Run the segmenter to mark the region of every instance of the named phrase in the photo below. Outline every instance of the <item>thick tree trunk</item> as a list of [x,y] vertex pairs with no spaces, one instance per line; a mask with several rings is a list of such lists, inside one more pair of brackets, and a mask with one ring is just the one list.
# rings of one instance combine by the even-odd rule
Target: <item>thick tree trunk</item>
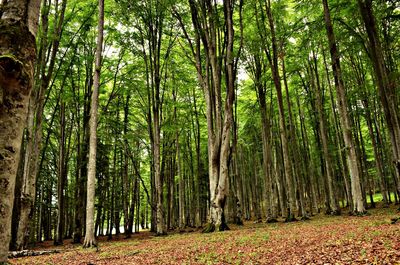
[[330,48],[332,68],[334,73],[335,87],[336,87],[338,108],[342,127],[344,142],[345,142],[347,163],[349,168],[351,180],[351,187],[353,203],[353,207],[352,211],[356,214],[362,214],[366,211],[363,203],[361,184],[361,175],[359,169],[359,163],[357,157],[356,148],[352,131],[352,121],[350,117],[344,84],[341,73],[340,61],[335,38],[328,5],[327,0],[323,0],[325,23]]
[[[195,29],[196,47],[191,46],[193,56],[195,57],[198,80],[202,88],[203,88],[207,111],[206,111],[208,134],[209,179],[210,204],[209,215],[209,223],[203,231],[208,232],[227,229],[224,210],[226,199],[228,192],[229,161],[230,139],[230,132],[233,120],[233,105],[235,97],[234,93],[236,76],[235,61],[233,55],[233,43],[234,39],[233,20],[233,15],[234,1],[228,0],[223,2],[223,6],[225,23],[226,41],[222,44],[217,36],[218,26],[216,15],[218,13],[217,8],[212,1],[207,1],[207,5],[202,5],[192,0],[189,1],[192,17],[193,25]],[[221,72],[225,68],[225,78],[227,90],[224,111],[222,109]],[[201,53],[201,41],[205,49],[205,72],[202,66]],[[225,51],[224,59],[225,67],[216,52],[220,49]],[[207,14],[207,18],[199,14],[199,13]],[[190,45],[192,45],[191,41],[188,37]]]
[[11,223],[14,198],[14,190],[17,171],[20,157],[20,153],[23,131],[27,115],[29,97],[33,86],[34,72],[34,66],[36,55],[36,48],[35,38],[39,13],[40,4],[40,0],[32,1],[8,1],[3,3],[2,10],[0,14],[0,32],[2,32],[0,39],[0,190],[0,240],[0,263],[6,263],[11,233]]
[[348,170],[348,166],[347,168],[345,153],[343,145],[343,134],[340,134],[340,123],[337,117],[337,109],[331,85],[331,80],[329,74],[328,65],[326,61],[326,56],[323,50],[323,58],[325,71],[329,90],[329,94],[330,98],[332,115],[335,132],[335,146],[337,146],[339,158],[339,166],[341,170],[344,183],[347,207],[348,205],[350,209],[353,209],[353,203],[351,189],[349,184],[348,175],[349,177]]
[[86,232],[83,247],[90,247],[97,246],[94,231],[94,212],[95,196],[96,174],[96,160],[97,138],[98,103],[99,88],[100,82],[101,61],[102,55],[103,39],[104,17],[104,0],[99,0],[99,14],[98,31],[95,66],[93,90],[92,94],[91,103],[90,120],[89,124],[90,128],[89,151],[88,173],[87,186],[87,195],[86,218]]
[[[17,238],[17,249],[21,250],[26,246],[29,235],[29,231],[30,221],[32,217],[36,191],[36,180],[38,172],[39,156],[42,140],[42,129],[43,113],[45,102],[45,97],[47,89],[51,80],[55,64],[56,55],[58,51],[64,17],[67,1],[64,0],[59,14],[55,14],[55,22],[53,36],[53,40],[51,44],[52,49],[51,52],[45,50],[47,45],[48,21],[48,14],[51,7],[43,6],[43,11],[41,17],[41,24],[42,30],[40,48],[38,56],[39,62],[36,69],[36,76],[41,75],[41,79],[37,78],[37,81],[35,94],[32,94],[28,115],[28,131],[30,136],[27,142],[27,150],[25,154],[25,158],[23,188],[21,192],[21,213],[18,225]],[[46,61],[50,61],[46,73]]]

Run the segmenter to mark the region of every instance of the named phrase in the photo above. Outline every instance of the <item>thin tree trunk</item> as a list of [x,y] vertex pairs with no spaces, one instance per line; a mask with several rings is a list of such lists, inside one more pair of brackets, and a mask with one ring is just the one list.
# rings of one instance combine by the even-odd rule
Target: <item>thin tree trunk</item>
[[352,132],[352,121],[350,117],[344,84],[341,73],[340,61],[331,19],[327,0],[323,0],[325,23],[330,48],[332,69],[333,68],[335,84],[337,95],[337,101],[339,108],[339,115],[341,122],[346,151],[346,156],[351,178],[351,188],[353,200],[353,207],[352,211],[356,214],[363,214],[366,212],[362,196],[361,181],[361,175],[359,171],[359,167],[354,139]]
[[186,223],[185,206],[184,193],[186,189],[185,188],[183,174],[181,166],[181,156],[179,139],[179,135],[180,134],[176,133],[176,153],[177,159],[176,157],[177,169],[177,173],[179,180],[179,228],[182,229],[184,228]]
[[124,156],[123,175],[122,173],[123,179],[123,184],[122,186],[123,190],[122,194],[124,215],[124,227],[125,237],[130,239],[132,231],[128,228],[131,226],[130,220],[129,208],[129,198],[130,192],[128,176],[128,165],[129,163],[127,151],[128,142],[127,138],[128,126],[129,108],[130,94],[128,94],[126,100],[124,108]]
[[104,14],[104,0],[99,0],[99,14],[98,31],[95,66],[93,89],[91,103],[91,110],[89,126],[90,126],[89,153],[88,171],[87,188],[86,224],[86,232],[83,247],[90,247],[97,246],[94,231],[94,215],[95,193],[96,171],[96,158],[97,138],[98,100],[100,80],[101,63],[103,42]]
[[317,59],[314,53],[313,55],[314,65],[310,72],[314,70],[315,74],[316,86],[313,80],[314,87],[315,89],[316,103],[318,114],[319,126],[321,138],[322,146],[322,150],[324,155],[324,159],[326,171],[326,176],[328,187],[329,204],[329,208],[328,213],[334,215],[340,215],[340,209],[338,206],[337,195],[335,186],[334,181],[334,172],[332,162],[332,158],[328,148],[329,144],[328,131],[326,123],[326,115],[324,110],[323,101],[324,103],[323,94],[324,94],[320,85],[318,68]]
[[269,25],[271,31],[272,43],[272,57],[270,53],[267,54],[270,64],[274,83],[277,94],[278,106],[280,135],[282,147],[283,156],[284,172],[287,188],[288,199],[287,210],[287,215],[286,220],[290,221],[294,220],[294,212],[296,207],[295,194],[295,185],[292,168],[292,163],[289,151],[288,133],[287,133],[285,116],[284,109],[282,91],[278,63],[278,53],[277,42],[275,34],[275,27],[273,18],[271,8],[270,0],[268,0],[266,4],[266,8]]
[[64,226],[65,222],[64,218],[64,214],[65,208],[64,210],[65,198],[64,194],[65,178],[66,173],[65,170],[65,129],[65,102],[61,102],[60,116],[61,120],[60,121],[60,127],[61,133],[60,132],[59,150],[59,167],[57,187],[58,211],[56,232],[54,244],[57,245],[61,245],[63,242]]

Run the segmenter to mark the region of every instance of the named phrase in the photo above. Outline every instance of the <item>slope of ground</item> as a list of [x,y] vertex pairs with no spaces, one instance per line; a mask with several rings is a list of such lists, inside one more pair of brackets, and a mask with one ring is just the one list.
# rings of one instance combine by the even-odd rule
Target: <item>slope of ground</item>
[[[177,233],[164,237],[154,237],[150,232],[144,232],[134,236],[130,239],[117,239],[101,242],[99,251],[92,249],[84,249],[80,246],[67,244],[61,249],[62,253],[32,257],[17,258],[11,260],[11,264],[66,264],[70,265],[81,264],[223,264],[400,264],[400,224],[390,224],[390,219],[398,215],[394,207],[387,209],[370,210],[371,215],[363,217],[354,217],[345,215],[336,217],[319,215],[306,222],[301,221],[292,223],[260,224],[247,223],[242,227],[232,227],[230,231],[207,234],[195,232],[181,234]],[[47,249],[43,245],[40,249]]]

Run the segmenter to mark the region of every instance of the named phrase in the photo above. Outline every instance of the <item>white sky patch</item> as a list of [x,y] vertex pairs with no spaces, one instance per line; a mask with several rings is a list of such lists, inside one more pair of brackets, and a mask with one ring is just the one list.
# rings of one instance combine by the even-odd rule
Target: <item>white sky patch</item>
[[244,68],[243,67],[239,67],[238,72],[238,81],[239,83],[248,79],[249,79],[249,77]]
[[117,57],[120,52],[120,49],[114,46],[107,46],[105,50],[104,55],[106,57]]

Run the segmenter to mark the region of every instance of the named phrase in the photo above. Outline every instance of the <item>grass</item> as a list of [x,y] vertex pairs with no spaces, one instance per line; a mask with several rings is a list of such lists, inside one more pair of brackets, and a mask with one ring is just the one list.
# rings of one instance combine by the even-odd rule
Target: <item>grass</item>
[[[379,203],[383,201],[383,198],[381,193],[374,193],[373,195],[373,199],[375,203]],[[371,202],[369,194],[367,192],[366,197],[367,203],[370,204]],[[391,191],[390,196],[393,203],[395,200],[395,196],[393,192],[392,193]],[[344,200],[339,202],[342,207],[344,207],[346,204],[346,200]]]
[[[380,202],[384,201],[383,200],[382,194],[380,193],[376,193],[374,194],[373,195],[373,199],[375,203]],[[392,201],[396,200],[395,199],[393,191],[392,193],[391,191],[390,196]],[[367,203],[371,203],[370,197],[368,193],[367,196]]]

